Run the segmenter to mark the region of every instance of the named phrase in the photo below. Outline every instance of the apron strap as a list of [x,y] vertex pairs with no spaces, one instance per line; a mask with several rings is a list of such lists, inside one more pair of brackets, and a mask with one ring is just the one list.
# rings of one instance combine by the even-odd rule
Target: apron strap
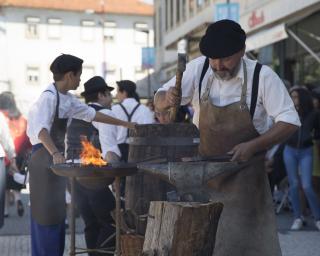
[[204,63],[200,78],[199,83],[199,103],[201,99],[201,92],[202,82],[207,71],[209,66],[209,58],[206,58]]
[[242,87],[240,102],[240,108],[243,109],[247,107],[246,102],[247,86],[247,70],[245,61],[242,58],[243,69],[244,77]]
[[253,77],[252,90],[251,100],[250,109],[250,113],[252,120],[254,115],[255,112],[257,100],[259,84],[259,77],[260,71],[262,67],[262,65],[261,64],[257,62],[255,68]]
[[57,101],[55,114],[55,118],[59,118],[59,106],[60,102],[59,93],[55,84],[53,84],[55,88],[57,97]]
[[[124,107],[122,103],[119,103],[120,107],[122,108],[126,115],[128,119],[128,122],[131,122],[131,120],[134,114],[140,105],[140,103],[139,103],[135,106],[130,114],[128,112],[125,107]],[[129,128],[127,131],[127,137],[129,137]]]
[[[246,103],[247,85],[247,70],[245,61],[242,58],[243,70],[244,74],[244,78],[242,86],[241,96],[240,101],[240,107],[241,109],[245,109],[247,107]],[[207,100],[209,97],[210,92],[212,84],[213,79],[209,80],[211,79],[208,80],[209,85],[206,86],[206,90],[203,95],[200,99],[205,100]],[[200,91],[199,92],[200,94]]]

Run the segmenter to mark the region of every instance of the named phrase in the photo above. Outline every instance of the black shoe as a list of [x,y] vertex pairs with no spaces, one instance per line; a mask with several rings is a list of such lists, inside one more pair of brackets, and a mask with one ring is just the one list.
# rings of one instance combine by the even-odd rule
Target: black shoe
[[17,210],[18,216],[22,217],[24,214],[24,207],[22,202],[20,201],[22,200],[17,200]]

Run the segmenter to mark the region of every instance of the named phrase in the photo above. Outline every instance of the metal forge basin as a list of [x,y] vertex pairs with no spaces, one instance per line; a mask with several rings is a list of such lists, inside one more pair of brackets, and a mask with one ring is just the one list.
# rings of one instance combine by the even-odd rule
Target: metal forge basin
[[197,162],[172,162],[161,164],[152,164],[144,163],[138,164],[138,169],[139,169],[146,173],[154,175],[166,181],[175,186],[180,197],[181,201],[187,201],[208,202],[212,196],[212,191],[210,188],[210,183],[216,178],[226,172],[234,172],[239,171],[249,164],[249,162],[240,164],[235,162],[225,161],[211,162],[213,161],[199,161]]
[[74,177],[82,185],[87,188],[92,189],[101,189],[113,183],[115,176],[121,177],[135,174],[137,172],[137,168],[136,164],[118,163],[109,164],[104,166],[93,166],[91,165],[87,166],[83,166],[77,163],[66,163],[62,164],[51,165],[51,168],[56,175],[67,177]]

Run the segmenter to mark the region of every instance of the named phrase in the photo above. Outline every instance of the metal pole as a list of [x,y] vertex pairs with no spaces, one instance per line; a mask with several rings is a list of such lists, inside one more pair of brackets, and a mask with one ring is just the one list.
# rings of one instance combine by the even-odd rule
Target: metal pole
[[104,27],[104,14],[105,0],[101,0],[100,2],[101,14],[100,19],[100,23],[102,31],[102,76],[105,80],[106,78],[106,60],[105,56],[106,52],[105,44]]
[[227,18],[230,19],[230,0],[226,0],[227,6]]
[[320,63],[320,59],[318,55],[312,51],[312,49],[305,44],[292,30],[288,29],[287,28],[287,32],[302,46],[306,51],[310,53],[311,57],[312,56],[316,59],[318,63]]
[[[150,68],[149,63],[147,67],[147,71],[148,87],[148,99],[152,98],[151,97],[151,87],[150,72]],[[150,52],[149,47],[150,49],[149,40],[149,30],[147,30],[147,57],[149,62],[150,58]]]
[[116,256],[120,256],[121,255],[120,238],[120,213],[121,215],[120,208],[120,177],[116,176],[115,179],[115,185],[116,203],[116,250],[115,254]]
[[74,196],[75,197],[74,191],[75,193],[75,179],[73,176],[71,179],[70,177],[71,189],[71,210],[70,208],[71,214],[70,212],[71,216],[70,231],[71,238],[70,247],[70,256],[74,256],[76,255],[75,248],[75,213],[74,208],[75,200]]
[[105,45],[104,28],[104,23],[103,18],[101,18],[100,23],[101,23],[102,35],[102,76],[105,80],[106,78],[106,63],[105,59],[106,49]]

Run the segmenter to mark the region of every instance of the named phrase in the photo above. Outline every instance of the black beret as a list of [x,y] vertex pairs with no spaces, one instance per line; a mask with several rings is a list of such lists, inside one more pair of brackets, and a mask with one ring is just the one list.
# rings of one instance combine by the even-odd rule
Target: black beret
[[76,72],[77,72],[81,69],[83,61],[83,60],[75,56],[67,54],[63,54],[59,56],[52,62],[52,63],[50,67],[51,72],[54,74],[64,74],[71,71]]
[[200,40],[199,46],[201,53],[205,56],[213,59],[222,58],[228,57],[240,51],[245,47],[246,35],[244,31],[239,24],[231,20],[221,20],[216,22],[209,25],[204,36]]
[[109,87],[103,78],[99,76],[95,76],[91,78],[86,82],[84,84],[84,88],[85,88],[84,92],[81,93],[81,96],[86,96],[103,90],[107,90],[111,91],[115,88],[111,87]]

